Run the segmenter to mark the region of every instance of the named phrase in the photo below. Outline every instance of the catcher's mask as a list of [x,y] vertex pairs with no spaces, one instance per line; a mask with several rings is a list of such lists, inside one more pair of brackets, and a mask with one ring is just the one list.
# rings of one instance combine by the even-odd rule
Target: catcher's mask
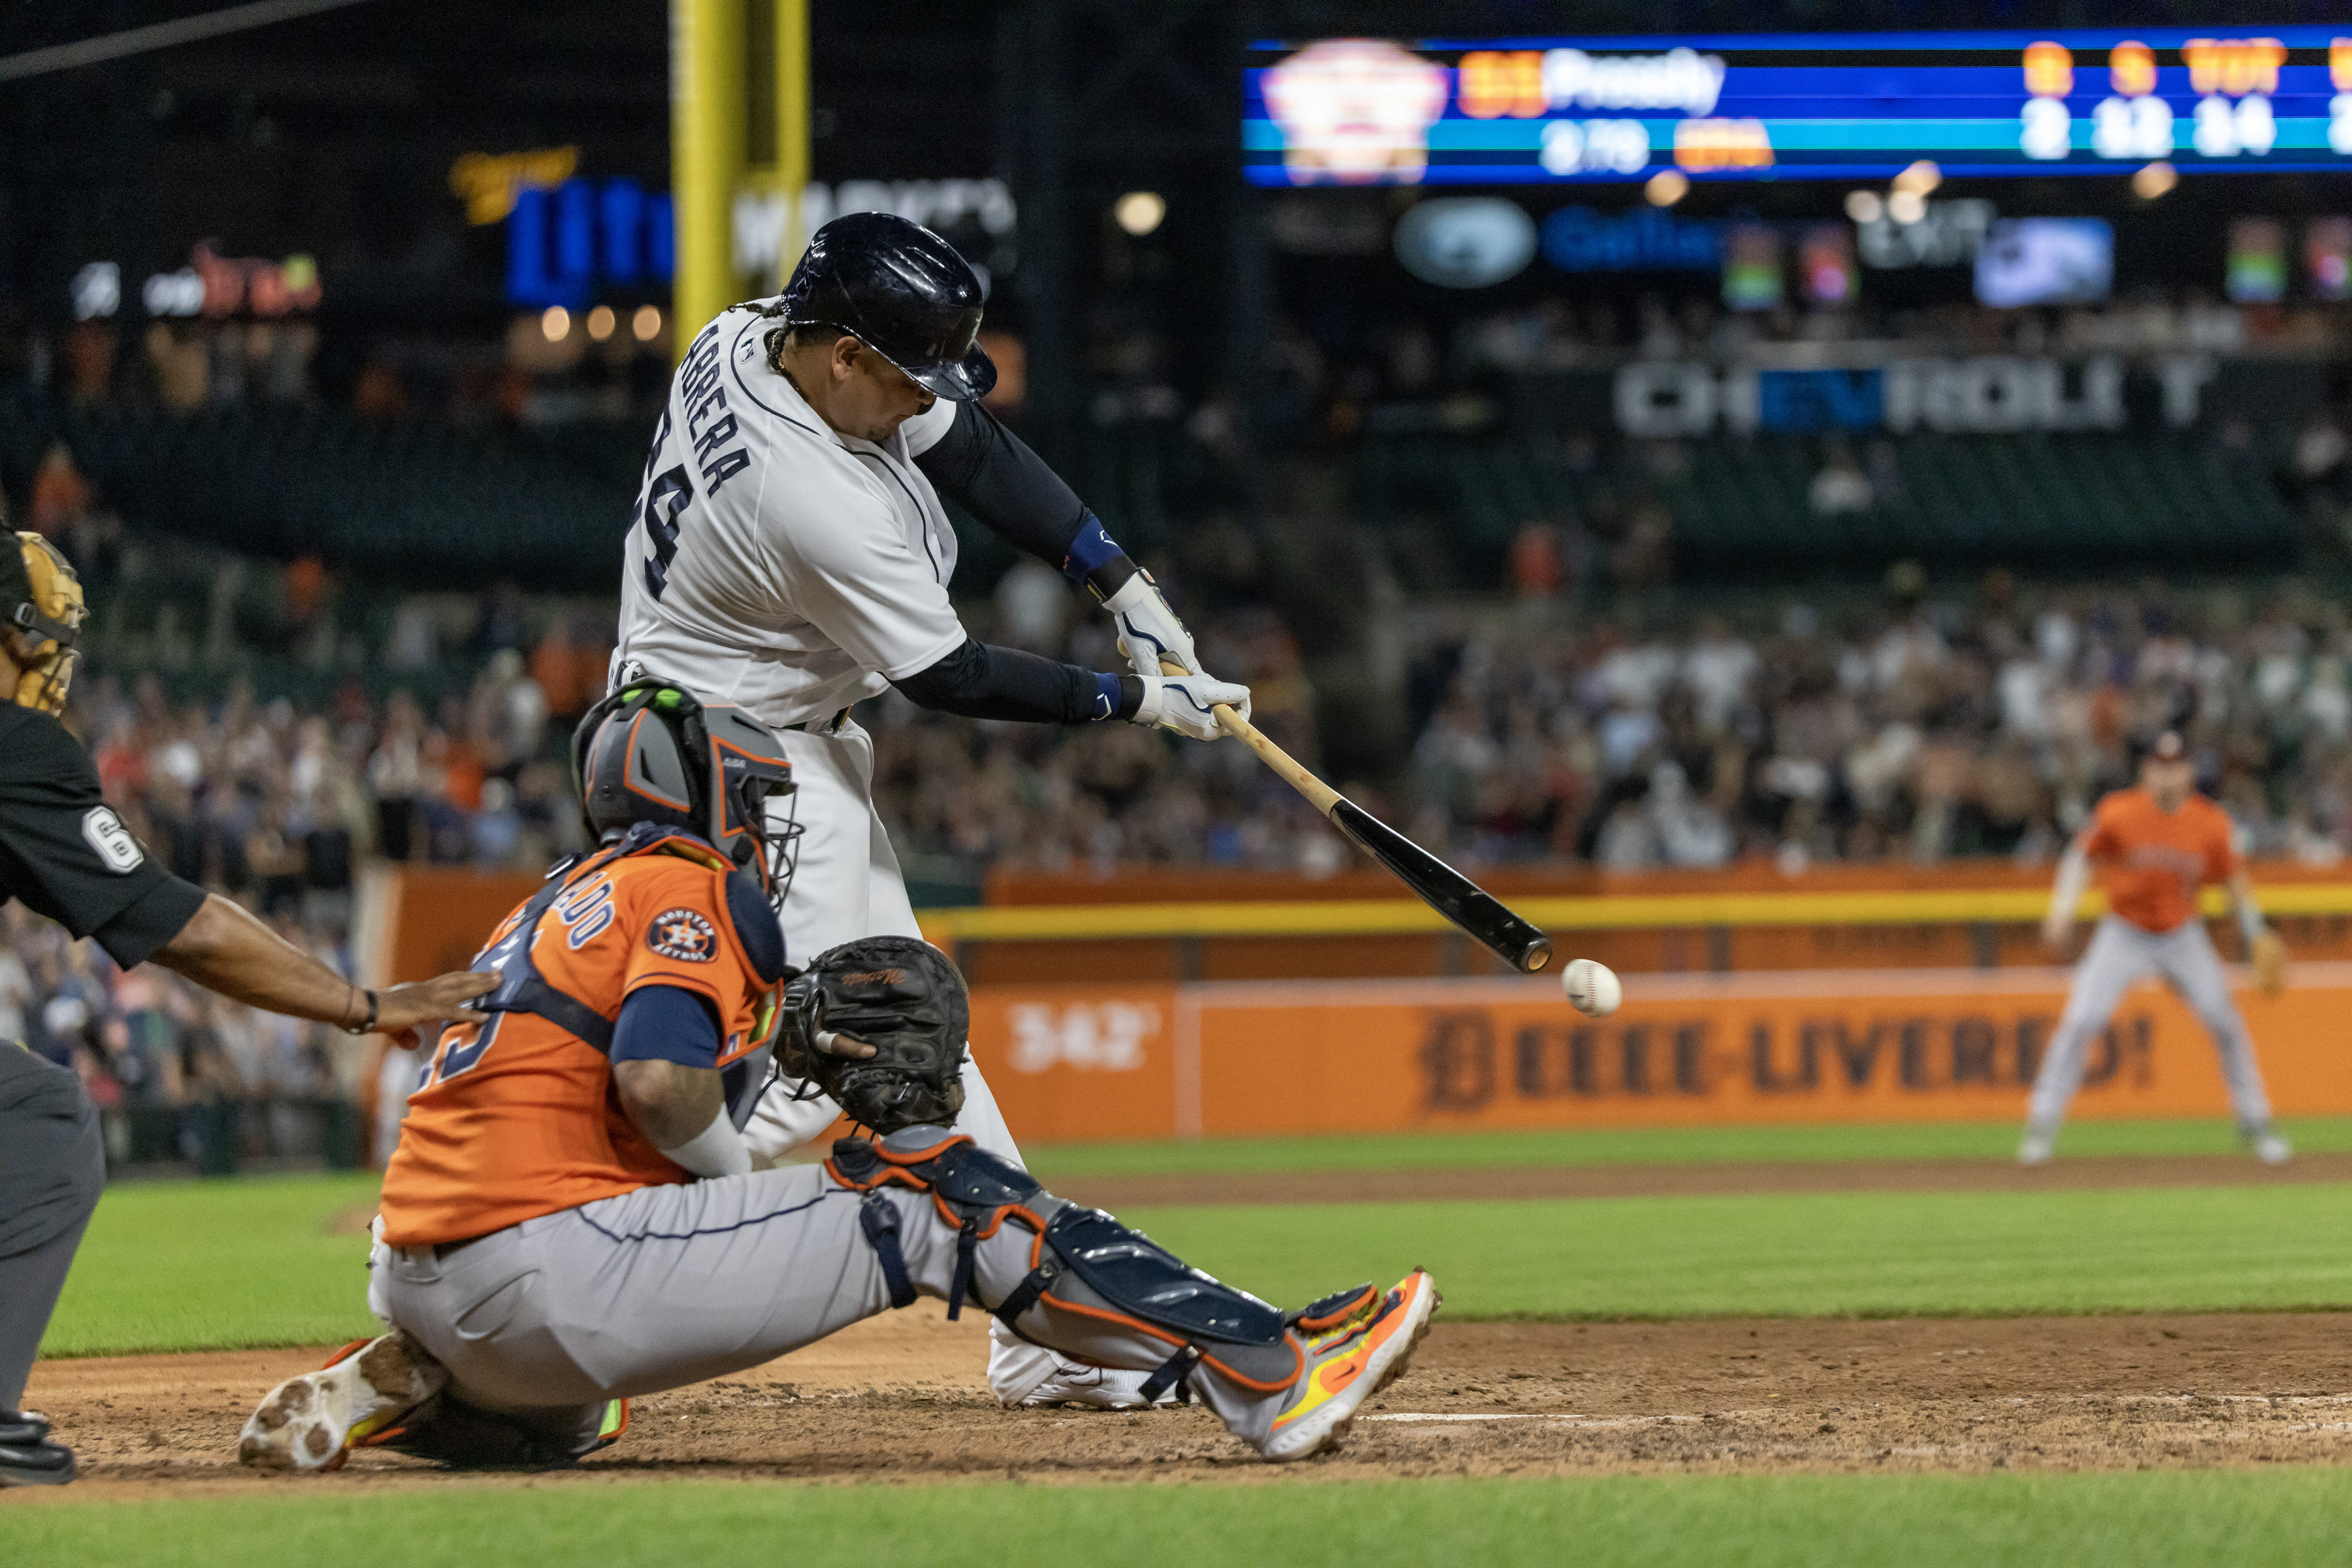
[[63,712],[78,655],[73,647],[87,610],[76,571],[59,552],[37,533],[0,531],[0,632],[19,671],[14,689],[4,694],[14,704],[53,714]]
[[768,802],[794,793],[790,764],[774,736],[737,706],[705,702],[685,688],[651,677],[630,682],[605,697],[583,716],[573,741],[574,776],[589,833],[599,843],[613,841],[640,821],[677,826],[701,837],[739,867],[755,870],[772,900],[781,900],[791,876],[791,843],[801,831],[796,824],[771,825]]

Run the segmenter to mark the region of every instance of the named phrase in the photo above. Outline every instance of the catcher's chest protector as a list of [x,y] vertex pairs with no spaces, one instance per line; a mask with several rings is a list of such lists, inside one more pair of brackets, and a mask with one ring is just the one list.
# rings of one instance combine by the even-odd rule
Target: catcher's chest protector
[[[877,1142],[860,1139],[839,1140],[825,1169],[845,1186],[869,1194],[861,1216],[866,1235],[879,1257],[897,1307],[915,1299],[897,1238],[898,1213],[873,1194],[886,1184],[929,1194],[944,1220],[959,1228],[959,1258],[949,1299],[949,1317],[957,1317],[972,1284],[972,1248],[1011,1220],[1034,1234],[1030,1274],[990,1310],[1022,1338],[1017,1320],[1038,1305],[1123,1324],[1171,1346],[1171,1358],[1144,1385],[1147,1401],[1175,1385],[1201,1361],[1247,1388],[1269,1393],[1291,1386],[1304,1367],[1305,1352],[1280,1310],[1189,1266],[1106,1213],[1055,1197],[1024,1171],[943,1128],[913,1126]],[[1334,1306],[1328,1300],[1307,1310],[1313,1314]]]
[[[732,873],[732,866],[677,827],[639,823],[613,846],[568,868],[560,868],[522,908],[510,931],[482,953],[475,967],[499,970],[502,984],[473,1005],[483,1011],[528,1013],[541,1016],[609,1058],[615,1026],[590,1005],[548,983],[531,958],[539,923],[570,888],[620,859],[650,853],[670,853]],[[769,1074],[772,1045],[764,1043],[723,1068],[730,1118],[739,1131],[748,1121]],[[761,1017],[763,1027],[774,1017],[777,999],[772,994]],[[744,946],[760,961],[758,943],[747,942]],[[776,941],[776,967],[781,969],[781,937]],[[730,897],[730,916],[742,923]]]

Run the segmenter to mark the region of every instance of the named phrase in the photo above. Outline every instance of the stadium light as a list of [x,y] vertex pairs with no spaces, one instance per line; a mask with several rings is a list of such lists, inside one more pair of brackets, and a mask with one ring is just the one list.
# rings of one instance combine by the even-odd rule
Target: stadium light
[[1134,191],[1122,195],[1114,205],[1113,216],[1118,226],[1128,235],[1139,237],[1152,234],[1161,224],[1166,215],[1166,201],[1158,193],[1148,191]]
[[1844,211],[1850,219],[1860,226],[1876,222],[1884,216],[1885,204],[1877,193],[1865,189],[1857,189],[1849,193],[1844,201]]
[[2134,173],[2131,178],[2131,187],[2135,195],[2145,200],[2153,201],[2170,192],[2179,183],[2179,173],[2169,162],[2158,161],[2147,164]]
[[1687,194],[1691,182],[1681,171],[1670,168],[1662,171],[1652,176],[1645,185],[1645,196],[1651,205],[1663,208],[1675,205]]
[[1938,165],[1931,161],[1923,159],[1913,163],[1895,175],[1890,184],[1895,192],[1913,192],[1923,197],[1930,194],[1941,184],[1942,177]]
[[632,331],[636,340],[641,342],[650,342],[659,332],[662,326],[662,313],[657,306],[646,304],[639,307],[632,318]]
[[1899,189],[1891,194],[1886,200],[1885,208],[1887,215],[1899,224],[1916,224],[1925,216],[1927,205],[1924,195],[1916,190]]
[[569,336],[571,326],[571,315],[562,306],[549,306],[541,317],[541,329],[545,339],[551,343],[560,342]]
[[608,306],[600,304],[592,309],[586,318],[587,331],[593,341],[602,342],[612,337],[617,325],[616,313]]

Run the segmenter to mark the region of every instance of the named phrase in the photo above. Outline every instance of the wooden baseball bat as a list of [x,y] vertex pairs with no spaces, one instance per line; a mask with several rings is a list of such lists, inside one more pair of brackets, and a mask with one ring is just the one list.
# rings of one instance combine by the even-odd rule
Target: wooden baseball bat
[[[1421,900],[1519,972],[1534,974],[1546,967],[1553,952],[1550,942],[1538,928],[1515,913],[1476,884],[1318,779],[1226,704],[1216,704],[1213,710],[1224,730],[1245,743],[1266,765],[1330,820],[1342,834],[1395,875]],[[1163,672],[1172,677],[1188,674],[1175,660],[1162,658]]]

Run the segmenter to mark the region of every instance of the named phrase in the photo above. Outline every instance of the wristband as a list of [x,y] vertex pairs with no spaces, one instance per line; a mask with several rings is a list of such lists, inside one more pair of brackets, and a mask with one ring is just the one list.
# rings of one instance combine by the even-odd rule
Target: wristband
[[1084,584],[1094,573],[1126,558],[1123,551],[1107,533],[1098,519],[1088,510],[1083,515],[1076,533],[1069,544],[1062,566],[1064,574],[1073,584]]
[[1127,698],[1122,679],[1132,679],[1109,673],[1098,673],[1094,676],[1097,686],[1094,706],[1088,716],[1091,721],[1103,721],[1126,717]]

